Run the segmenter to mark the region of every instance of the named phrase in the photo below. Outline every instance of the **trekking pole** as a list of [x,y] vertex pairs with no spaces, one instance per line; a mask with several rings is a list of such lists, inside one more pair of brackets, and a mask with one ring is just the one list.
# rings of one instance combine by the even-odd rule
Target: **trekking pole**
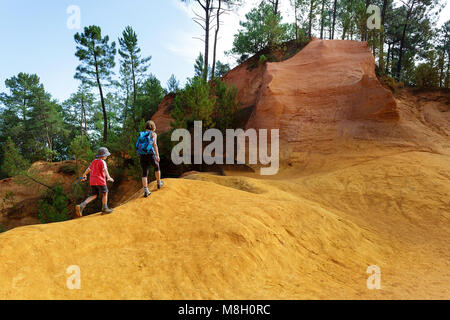
[[86,180],[85,179],[84,177],[80,177],[76,182],[75,185],[77,185],[81,182]]

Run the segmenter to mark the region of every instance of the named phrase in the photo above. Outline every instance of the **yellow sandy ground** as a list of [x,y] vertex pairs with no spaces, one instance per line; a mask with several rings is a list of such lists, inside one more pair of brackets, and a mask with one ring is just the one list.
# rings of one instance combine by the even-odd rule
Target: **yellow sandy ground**
[[[141,192],[108,216],[97,215],[62,223],[21,227],[0,235],[0,299],[276,299],[351,299],[450,298],[450,157],[433,153],[392,149],[381,156],[366,157],[317,170],[286,169],[276,178],[266,179],[238,176],[191,175],[186,179],[167,179],[165,187],[146,199],[140,198]],[[66,286],[66,267],[77,264],[81,269],[81,290],[69,290]],[[378,265],[381,269],[381,290],[367,290],[368,265]]]

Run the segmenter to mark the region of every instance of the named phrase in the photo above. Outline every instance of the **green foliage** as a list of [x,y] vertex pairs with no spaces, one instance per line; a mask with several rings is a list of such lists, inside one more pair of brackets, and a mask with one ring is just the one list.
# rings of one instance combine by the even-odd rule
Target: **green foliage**
[[67,147],[76,135],[83,136],[88,140],[89,136],[88,131],[93,129],[92,120],[96,105],[94,96],[90,90],[89,86],[85,84],[80,84],[76,93],[73,93],[70,98],[63,102],[62,107],[64,125],[69,133],[65,142]]
[[[131,26],[127,26],[122,34],[122,38],[119,38],[119,42],[120,46],[119,53],[122,58],[122,64],[127,64],[134,74],[132,77],[139,77],[145,74],[148,69],[150,64],[151,56],[146,57],[142,58],[140,54],[141,50],[138,46],[138,41],[137,36],[135,32]],[[139,82],[139,79],[136,80]]]
[[15,196],[14,192],[10,191],[12,192],[6,192],[5,196],[2,199],[2,206],[4,210],[9,203],[11,206],[14,202]]
[[427,88],[435,88],[439,87],[439,74],[437,69],[433,67],[430,63],[423,63],[419,65],[418,65],[416,69],[415,70],[415,80],[416,84],[418,87]]
[[6,175],[11,177],[19,174],[25,171],[29,168],[30,163],[22,157],[11,138],[8,138],[6,143],[3,147],[3,151],[4,157],[3,162],[1,167],[1,171],[5,173]]
[[20,73],[10,78],[5,81],[6,86],[9,90],[11,94],[1,94],[0,101],[5,107],[0,116],[1,127],[0,128],[0,142],[6,143],[7,138],[11,138],[17,147],[20,153],[24,155],[27,160],[32,161],[43,159],[49,161],[62,159],[58,154],[63,153],[64,149],[61,142],[65,137],[67,132],[62,125],[63,121],[63,111],[59,104],[51,98],[50,94],[46,93],[37,75],[32,75],[24,73]]
[[214,94],[216,97],[216,103],[215,107],[214,116],[215,128],[220,129],[224,134],[226,129],[231,129],[233,125],[236,113],[238,109],[238,105],[237,96],[238,91],[236,87],[227,85],[223,80],[219,79],[215,79],[214,84]]
[[261,2],[258,7],[253,9],[248,13],[246,15],[246,21],[240,21],[241,28],[234,37],[233,46],[230,53],[239,55],[250,54],[256,54],[264,49],[275,50],[281,43],[294,38],[291,27],[287,24],[282,24],[281,22],[282,18],[279,12],[275,14],[271,5],[264,2]]
[[109,43],[109,36],[102,37],[101,28],[98,26],[92,25],[84,28],[84,33],[77,33],[73,36],[77,45],[75,56],[79,59],[81,63],[76,70],[75,78],[91,86],[97,86],[97,76],[101,79],[111,81],[112,70],[115,65],[114,58],[116,53],[115,42]]
[[263,55],[260,55],[258,62],[261,66],[262,65],[265,64],[268,60],[269,59],[265,56],[267,55],[261,54]]
[[212,115],[217,98],[211,95],[210,84],[201,77],[195,77],[188,80],[185,89],[177,94],[174,103],[174,109],[171,114],[171,115],[174,120],[171,124],[173,128],[192,128],[195,120],[203,121],[203,128],[210,128],[214,126]]
[[2,224],[0,224],[0,233],[2,233],[6,232],[6,230]]
[[27,184],[34,183],[44,186],[52,191],[52,188],[39,173],[35,172],[36,170],[29,169],[30,163],[25,159],[24,159],[15,146],[13,141],[9,137],[6,144],[4,145],[2,150],[4,155],[3,164],[2,162],[1,171],[3,172],[8,176],[12,177],[13,175],[17,183]]
[[94,158],[95,154],[96,153],[92,151],[89,141],[85,138],[87,137],[80,136],[76,136],[72,141],[70,144],[69,151],[70,155],[74,157],[77,160],[83,160],[88,162],[90,159]]
[[231,69],[229,64],[222,63],[221,61],[217,61],[216,66],[215,73],[215,77],[217,78],[225,76],[225,74],[229,72]]
[[159,105],[164,97],[167,93],[165,89],[161,85],[160,81],[151,73],[143,82],[138,89],[138,94],[135,106],[134,107],[135,118],[135,122],[138,123],[142,119],[146,120],[150,120],[154,113],[156,112]]
[[136,103],[139,85],[144,78],[147,71],[150,65],[151,56],[145,57],[141,57],[141,50],[138,45],[138,40],[137,35],[131,26],[127,26],[122,33],[122,38],[119,38],[119,42],[120,46],[119,53],[121,57],[121,73],[124,87],[126,88],[127,98],[129,98],[132,90],[132,105]]
[[112,79],[111,78],[115,64],[115,55],[116,53],[115,42],[109,43],[109,36],[102,37],[101,28],[97,26],[93,25],[84,28],[84,32],[75,34],[74,39],[77,44],[75,56],[76,54],[81,63],[77,68],[75,78],[90,86],[98,86],[102,108],[103,124],[103,142],[107,142],[108,128],[108,120],[101,81],[105,81],[111,83]]
[[396,89],[400,86],[398,84],[393,77],[386,75],[381,75],[379,78],[380,82],[385,86],[387,87],[394,93],[398,90]]
[[237,93],[237,88],[227,85],[221,78],[216,78],[213,83],[205,82],[202,78],[196,77],[189,80],[185,89],[179,92],[176,97],[174,103],[174,108],[171,115],[174,120],[171,124],[172,128],[182,128],[193,129],[193,121],[203,121],[203,128],[217,128],[225,132],[225,129],[232,127],[235,114],[238,108]]
[[206,70],[204,59],[204,57],[202,53],[199,53],[199,55],[196,60],[194,66],[194,71],[195,77],[198,77],[206,79],[205,77],[207,76],[210,77],[211,72],[211,68],[212,67],[208,66],[208,70]]
[[176,78],[174,74],[173,73],[167,82],[167,91],[170,93],[177,93],[179,89],[180,83],[179,85],[179,81]]
[[61,186],[56,186],[53,190],[53,192],[48,192],[44,198],[39,201],[38,211],[39,210],[38,216],[39,220],[43,223],[48,223],[65,221],[70,219],[70,216],[68,212],[68,197],[64,194]]

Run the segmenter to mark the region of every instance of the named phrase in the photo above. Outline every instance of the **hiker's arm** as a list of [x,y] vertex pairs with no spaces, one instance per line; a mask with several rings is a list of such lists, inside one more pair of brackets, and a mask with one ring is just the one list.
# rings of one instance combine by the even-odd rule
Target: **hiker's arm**
[[114,180],[109,174],[108,168],[105,166],[104,170],[105,170],[107,180],[111,182],[114,182]]
[[159,152],[157,144],[157,135],[158,134],[154,133],[154,140],[153,145],[155,152],[158,163],[160,161]]
[[84,172],[82,177],[83,177],[84,180],[88,179],[87,178],[87,176],[90,172],[91,171],[90,168],[87,168],[85,172]]

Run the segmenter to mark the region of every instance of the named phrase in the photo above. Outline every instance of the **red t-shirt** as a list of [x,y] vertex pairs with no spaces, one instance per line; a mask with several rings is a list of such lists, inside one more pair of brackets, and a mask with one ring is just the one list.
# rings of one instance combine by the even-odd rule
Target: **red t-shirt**
[[107,166],[105,161],[101,159],[95,159],[91,164],[89,168],[90,170],[90,185],[93,186],[106,186],[106,172]]

